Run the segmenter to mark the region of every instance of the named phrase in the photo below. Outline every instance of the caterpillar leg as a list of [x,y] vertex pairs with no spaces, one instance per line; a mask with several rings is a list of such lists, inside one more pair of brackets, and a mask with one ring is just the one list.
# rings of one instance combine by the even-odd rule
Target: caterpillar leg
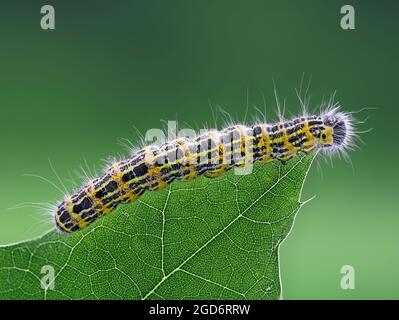
[[204,175],[205,177],[210,178],[216,178],[220,176],[226,171],[225,168],[221,168],[221,169],[214,170],[206,172]]
[[231,168],[231,166],[224,164],[220,164],[219,166],[215,168],[204,173],[204,176],[208,178],[216,178],[222,175]]

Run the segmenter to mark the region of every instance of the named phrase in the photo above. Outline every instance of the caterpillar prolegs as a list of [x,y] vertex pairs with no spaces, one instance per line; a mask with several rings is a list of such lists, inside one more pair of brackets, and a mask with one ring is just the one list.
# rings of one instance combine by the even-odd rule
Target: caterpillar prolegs
[[175,180],[189,180],[202,175],[209,177],[216,177],[235,167],[243,167],[258,161],[264,163],[268,163],[276,159],[284,163],[301,152],[308,152],[317,148],[330,152],[339,151],[344,151],[351,146],[353,134],[353,122],[350,114],[344,113],[335,108],[318,115],[308,115],[272,124],[256,123],[251,126],[241,125],[233,125],[219,131],[214,130],[200,135],[194,139],[179,138],[159,146],[147,146],[133,153],[129,159],[113,163],[101,176],[89,181],[79,190],[72,195],[67,197],[57,206],[55,214],[55,223],[59,230],[70,233],[84,228],[99,218],[113,211],[119,204],[134,201],[147,191],[153,191],[162,189]]

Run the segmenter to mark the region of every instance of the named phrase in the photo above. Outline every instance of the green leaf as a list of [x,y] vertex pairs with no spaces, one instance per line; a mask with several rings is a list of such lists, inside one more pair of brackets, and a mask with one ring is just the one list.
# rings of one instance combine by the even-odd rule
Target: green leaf
[[0,248],[0,299],[276,299],[280,297],[279,262],[278,252],[279,246],[291,229],[296,214],[302,205],[300,198],[303,183],[315,154],[307,155],[299,155],[284,165],[277,162],[266,164],[255,164],[252,173],[248,175],[235,175],[232,171],[219,178],[213,179],[201,177],[189,182],[176,182],[163,191],[146,193],[136,202],[121,206],[114,212],[84,230],[68,236],[52,231],[37,239]]

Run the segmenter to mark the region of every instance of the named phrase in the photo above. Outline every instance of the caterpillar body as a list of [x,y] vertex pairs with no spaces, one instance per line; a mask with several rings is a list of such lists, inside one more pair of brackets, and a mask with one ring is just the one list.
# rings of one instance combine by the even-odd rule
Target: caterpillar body
[[185,138],[179,138],[159,146],[147,146],[133,153],[129,159],[113,163],[101,176],[89,181],[79,190],[72,195],[67,197],[55,208],[55,224],[59,230],[68,233],[77,231],[84,228],[99,218],[113,211],[119,204],[133,201],[140,197],[144,192],[159,190],[165,187],[175,180],[187,181],[199,176],[216,177],[235,167],[243,167],[258,161],[264,163],[268,163],[276,159],[284,163],[301,152],[309,152],[314,149],[319,148],[328,152],[343,151],[350,147],[353,136],[353,123],[351,115],[334,108],[318,115],[308,115],[271,124],[257,123],[251,126],[241,125],[233,125],[219,131],[210,131],[193,139]]

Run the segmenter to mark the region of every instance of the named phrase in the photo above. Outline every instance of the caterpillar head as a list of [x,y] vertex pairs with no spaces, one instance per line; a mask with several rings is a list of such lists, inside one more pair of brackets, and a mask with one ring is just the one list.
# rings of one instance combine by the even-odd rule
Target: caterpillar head
[[352,117],[348,114],[343,112],[338,111],[338,107],[328,111],[322,116],[322,120],[324,125],[324,129],[320,136],[320,143],[323,148],[328,148],[331,152],[338,151],[344,151],[351,147],[353,140],[354,134]]

